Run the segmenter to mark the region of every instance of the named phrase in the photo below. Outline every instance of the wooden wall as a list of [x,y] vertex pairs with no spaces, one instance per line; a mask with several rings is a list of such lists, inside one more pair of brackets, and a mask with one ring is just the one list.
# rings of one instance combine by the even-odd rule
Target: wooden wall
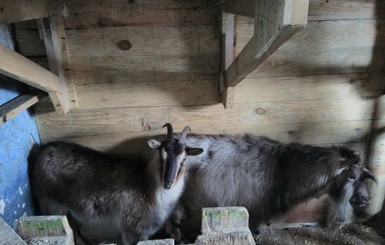
[[[40,103],[34,108],[42,142],[60,139],[71,140],[100,150],[118,153],[137,153],[144,149],[147,137],[165,133],[161,126],[170,121],[178,132],[186,125],[190,125],[194,133],[217,134],[224,133],[237,134],[248,133],[267,136],[286,142],[296,141],[302,143],[324,145],[348,143],[362,153],[363,157],[381,178],[374,189],[376,201],[373,210],[379,209],[384,194],[380,191],[385,182],[384,145],[385,107],[383,100],[385,63],[385,0],[341,0],[337,1],[319,0],[310,0],[309,25],[282,47],[239,85],[235,89],[234,108],[224,109],[218,98],[218,76],[220,60],[219,1],[192,0],[138,0],[132,5],[126,0],[101,0],[96,3],[89,0],[69,0],[66,11],[69,15],[65,20],[67,40],[79,108],[64,116],[58,115],[48,103]],[[39,45],[26,36],[34,32],[36,38],[37,29],[31,24],[24,23],[18,26],[19,47],[40,62],[44,63],[44,56]],[[237,52],[241,50],[253,33],[252,19],[237,16],[236,37],[235,43]]]

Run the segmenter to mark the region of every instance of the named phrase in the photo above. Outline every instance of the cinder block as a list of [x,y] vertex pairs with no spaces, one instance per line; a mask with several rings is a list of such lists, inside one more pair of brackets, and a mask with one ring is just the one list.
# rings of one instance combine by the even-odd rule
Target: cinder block
[[213,232],[209,234],[200,235],[195,242],[195,245],[255,245],[255,242],[253,237],[249,229],[250,228],[228,228],[217,232]]
[[6,224],[4,220],[0,218],[0,245],[26,245],[26,244],[19,235],[17,235],[15,231],[10,227]]
[[59,245],[74,245],[74,241],[73,232],[69,225],[68,221],[66,216],[28,216],[19,218],[18,227],[18,232],[20,236],[30,244],[38,245],[43,243],[48,245],[52,244]]
[[255,245],[254,239],[248,226],[249,215],[247,209],[243,207],[218,207],[216,208],[204,208],[202,211],[202,235],[198,236],[198,237],[195,243],[197,245]]
[[243,207],[218,207],[214,208],[202,208],[202,234],[207,234],[229,228],[248,228],[249,219],[249,215],[247,209]]
[[161,240],[154,240],[142,241],[136,244],[139,245],[173,245],[175,244],[174,239],[163,239]]

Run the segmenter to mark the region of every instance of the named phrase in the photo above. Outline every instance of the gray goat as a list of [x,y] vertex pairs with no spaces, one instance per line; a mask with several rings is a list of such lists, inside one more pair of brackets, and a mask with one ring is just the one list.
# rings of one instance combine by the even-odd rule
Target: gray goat
[[[186,187],[179,206],[184,208],[182,214],[175,213],[173,222],[180,222],[178,215],[183,215],[181,226],[184,235],[190,240],[194,240],[199,231],[201,207],[232,206],[243,206],[247,208],[250,214],[250,229],[259,235],[261,227],[273,217],[284,213],[297,204],[307,199],[321,195],[329,192],[334,180],[344,169],[360,164],[360,158],[350,149],[343,147],[324,147],[304,145],[296,143],[284,144],[267,138],[247,135],[243,136],[217,135],[189,135],[186,141],[189,146],[204,148],[204,153],[198,156],[189,158],[186,162],[188,169],[188,179],[186,183]],[[334,217],[339,214],[330,214]],[[336,212],[340,209],[332,209]]]
[[166,124],[168,131],[167,138],[164,142],[149,138],[148,144],[152,150],[144,162],[127,162],[76,144],[59,142],[49,143],[42,147],[35,160],[30,166],[31,188],[41,214],[63,214],[67,216],[75,232],[75,238],[77,245],[86,243],[78,230],[103,230],[116,235],[121,235],[122,240],[125,245],[133,244],[141,240],[146,240],[158,230],[169,216],[183,191],[185,180],[185,161],[187,156],[201,154],[203,150],[199,148],[190,148],[184,143],[190,127],[184,128],[179,140],[174,140],[172,124]]
[[341,225],[352,222],[354,217],[354,211],[368,204],[369,197],[365,182],[365,179],[369,178],[376,181],[375,176],[365,168],[357,164],[353,164],[336,177],[333,181],[329,192],[330,196],[330,203],[327,224],[334,229]]

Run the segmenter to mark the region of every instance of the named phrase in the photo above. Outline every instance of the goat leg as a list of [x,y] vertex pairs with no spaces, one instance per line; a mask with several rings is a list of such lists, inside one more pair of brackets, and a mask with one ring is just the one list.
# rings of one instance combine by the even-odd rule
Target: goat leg
[[92,244],[88,242],[81,234],[77,224],[72,215],[69,211],[66,216],[69,224],[73,231],[74,238],[75,242],[76,245],[89,245]]

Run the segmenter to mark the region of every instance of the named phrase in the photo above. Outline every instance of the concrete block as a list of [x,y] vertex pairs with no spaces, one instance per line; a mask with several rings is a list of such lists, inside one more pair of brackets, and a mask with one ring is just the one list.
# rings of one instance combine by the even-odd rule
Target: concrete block
[[163,239],[161,240],[152,240],[142,241],[136,244],[139,245],[174,245],[175,243],[174,239]]
[[207,234],[229,228],[248,228],[249,219],[249,215],[247,209],[243,207],[218,207],[214,208],[202,208],[202,234]]
[[26,244],[18,234],[10,227],[6,224],[4,220],[0,218],[0,245],[26,245]]
[[74,241],[73,232],[69,225],[68,221],[66,216],[28,216],[19,218],[18,227],[18,232],[20,236],[30,244],[38,245],[43,243],[49,245],[53,244],[58,245],[74,245]]
[[253,237],[249,228],[243,228],[237,227],[239,228],[233,228],[221,229],[223,230],[217,232],[213,232],[209,234],[200,235],[195,242],[195,245],[255,245],[255,242]]

